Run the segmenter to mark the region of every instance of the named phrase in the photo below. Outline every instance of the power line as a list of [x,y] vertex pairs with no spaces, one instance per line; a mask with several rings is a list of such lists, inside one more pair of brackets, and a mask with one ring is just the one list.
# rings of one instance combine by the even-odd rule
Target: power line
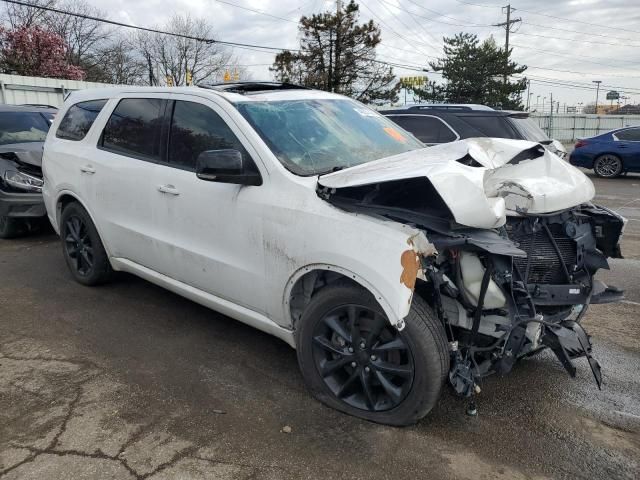
[[[555,52],[521,45],[511,44],[515,47],[527,49],[545,53],[550,55],[571,58],[579,57],[581,58],[601,60],[607,60],[602,57],[597,57],[584,55],[574,54],[562,54]],[[607,64],[594,62],[588,62],[591,63],[595,63],[600,65],[621,68],[625,68],[618,65]],[[618,60],[623,63],[628,63],[631,65],[639,65],[640,62],[632,62],[624,60]]]
[[469,26],[486,27],[491,25],[485,24],[478,24],[466,19],[461,19],[449,16],[428,8],[418,3],[413,0],[406,0],[410,3],[424,10],[435,14],[441,17],[450,19],[457,22],[471,22]]
[[153,33],[183,38],[206,43],[218,44],[231,46],[239,48],[250,48],[268,50],[281,51],[286,49],[278,47],[265,46],[218,40],[193,36],[189,35],[174,33],[152,28],[137,26],[84,14],[77,13],[46,6],[37,5],[18,0],[0,0],[6,3],[14,4],[51,12],[75,17],[132,29]]
[[469,24],[455,23],[445,22],[430,17],[426,17],[413,12],[407,10],[392,3],[385,0],[379,0],[397,9],[401,10],[414,16],[420,18],[433,22],[440,23],[445,25],[456,26],[460,26],[470,28],[489,28],[492,26],[488,24]]
[[586,32],[577,30],[573,30],[567,29],[563,27],[562,28],[528,22],[529,21],[524,21],[521,23],[539,28],[556,30],[568,33],[573,33],[590,36],[595,36],[602,37],[614,40],[631,41],[635,41],[632,39],[612,36],[595,32]]
[[463,1],[461,0],[454,0],[458,3],[473,6],[485,8],[502,8],[502,5],[477,4],[477,3]]
[[219,3],[225,4],[233,7],[259,14],[276,19],[285,21],[298,24],[298,21],[274,15],[268,13],[263,11],[250,8],[239,5],[223,0],[213,0]]
[[579,43],[586,43],[600,45],[607,45],[619,47],[625,47],[640,48],[640,45],[636,45],[615,43],[611,43],[599,41],[593,41],[574,39],[560,37],[556,37],[545,35],[534,34],[525,32],[518,31],[512,33],[519,35],[523,35],[536,37],[548,39],[552,39],[570,42]]
[[603,28],[612,29],[619,31],[625,31],[633,33],[640,34],[640,31],[622,28],[618,26],[608,26],[608,25],[592,23],[573,19],[562,17],[546,14],[536,12],[522,9],[519,9],[519,11],[529,13],[535,15],[546,17],[574,23],[578,23],[595,27]]
[[[411,42],[405,37],[397,32],[392,28],[383,20],[368,6],[364,2],[360,2],[369,12],[372,15],[381,23],[387,27],[393,34],[404,41],[410,46],[415,48],[416,43],[424,45],[433,48],[433,47],[427,44],[423,44],[422,42]],[[421,54],[426,55],[425,53],[420,51]]]
[[[264,50],[277,51],[282,51],[287,50],[293,52],[300,52],[299,49],[284,48],[233,42],[204,38],[164,31],[157,29],[137,26],[110,20],[63,10],[51,7],[33,4],[19,0],[0,0],[4,2],[52,12],[75,17],[132,29],[193,40],[205,43],[212,43],[225,45],[237,48],[241,48],[266,53]],[[398,62],[389,62],[373,59],[371,59],[372,62],[409,70],[418,71],[425,71],[425,69],[416,66],[408,65]]]

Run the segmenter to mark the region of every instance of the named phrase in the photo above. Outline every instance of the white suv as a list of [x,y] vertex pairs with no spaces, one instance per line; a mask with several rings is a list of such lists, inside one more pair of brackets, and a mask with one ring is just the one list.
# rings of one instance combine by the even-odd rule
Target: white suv
[[447,378],[460,395],[474,395],[479,379],[491,373],[509,371],[517,359],[551,346],[569,372],[576,374],[571,359],[584,355],[600,382],[599,366],[591,356],[591,343],[579,323],[588,303],[619,300],[622,292],[592,279],[596,269],[606,266],[606,256],[619,256],[618,242],[624,223],[620,216],[588,202],[594,194],[592,184],[583,174],[534,143],[492,139],[471,139],[427,149],[411,135],[366,106],[339,95],[276,83],[240,83],[196,88],[121,88],[73,92],[58,115],[45,142],[43,194],[49,218],[61,237],[65,259],[75,280],[89,286],[111,279],[114,270],[130,272],[273,335],[297,349],[300,367],[310,391],[320,400],[347,413],[378,422],[400,425],[416,422],[433,407]]

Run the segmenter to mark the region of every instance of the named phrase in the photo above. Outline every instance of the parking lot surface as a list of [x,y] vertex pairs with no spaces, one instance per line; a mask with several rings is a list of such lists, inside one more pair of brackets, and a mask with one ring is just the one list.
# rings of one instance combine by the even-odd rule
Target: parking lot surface
[[628,290],[625,304],[592,307],[583,323],[593,336],[595,354],[603,368],[604,386],[599,392],[584,358],[578,361],[578,378],[570,379],[556,359],[546,352],[520,363],[509,376],[487,378],[478,397],[479,417],[465,416],[466,403],[446,390],[436,408],[419,424],[408,428],[393,428],[365,422],[328,409],[311,398],[305,390],[293,350],[280,341],[131,276],[122,275],[112,284],[90,289],[73,282],[64,263],[57,237],[50,233],[0,243],[0,479],[112,478],[117,479],[286,478],[441,478],[450,479],[637,478],[640,467],[640,233],[640,176],[630,176],[612,180],[596,180],[597,202],[618,210],[629,219],[622,247],[627,259],[612,261],[612,270],[599,277]]

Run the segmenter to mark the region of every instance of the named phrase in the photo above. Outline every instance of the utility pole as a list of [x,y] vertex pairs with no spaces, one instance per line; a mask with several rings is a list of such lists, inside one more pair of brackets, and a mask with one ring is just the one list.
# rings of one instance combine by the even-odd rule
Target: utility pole
[[506,13],[506,21],[501,23],[495,24],[492,26],[505,27],[506,36],[505,37],[505,63],[504,84],[507,84],[508,80],[508,76],[509,52],[509,36],[512,25],[523,20],[520,18],[511,19],[511,13],[515,10],[509,4],[502,8],[503,13],[507,12]]
[[554,93],[550,92],[550,98],[551,106],[549,118],[547,135],[551,138],[553,138],[551,132],[552,131],[553,113],[554,103],[553,98],[553,94]]
[[529,79],[527,87],[527,103],[526,110],[529,111],[530,109],[530,94],[531,96],[530,89],[530,85],[531,83]]
[[337,24],[336,29],[335,52],[335,57],[334,76],[335,78],[331,80],[333,87],[329,90],[333,92],[338,92],[341,90],[339,76],[341,75],[340,68],[341,44],[341,22],[342,0],[336,0],[336,12]]
[[594,113],[597,114],[598,112],[598,104],[599,90],[600,84],[603,82],[600,80],[596,80],[598,81],[592,81],[592,83],[596,83],[597,85],[596,96],[595,105],[595,109]]

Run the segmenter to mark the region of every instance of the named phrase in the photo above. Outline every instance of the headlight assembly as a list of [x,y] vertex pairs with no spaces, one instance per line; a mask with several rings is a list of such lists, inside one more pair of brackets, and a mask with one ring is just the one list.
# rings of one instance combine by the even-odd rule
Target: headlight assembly
[[42,192],[43,180],[34,176],[22,172],[9,170],[4,173],[4,181],[12,188],[30,192]]

